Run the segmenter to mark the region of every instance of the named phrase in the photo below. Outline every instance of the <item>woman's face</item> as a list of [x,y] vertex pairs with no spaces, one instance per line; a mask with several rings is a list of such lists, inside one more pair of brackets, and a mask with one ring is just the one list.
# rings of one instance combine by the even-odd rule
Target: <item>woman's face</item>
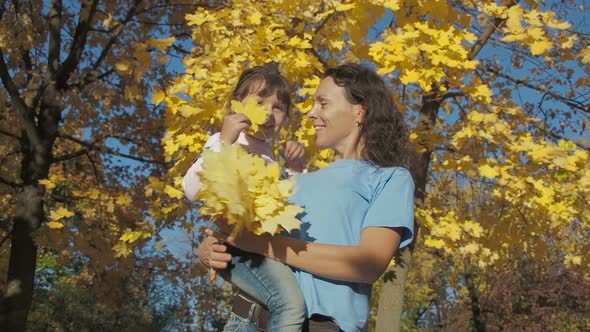
[[279,102],[276,92],[271,95],[266,97],[262,97],[256,94],[250,96],[255,98],[259,106],[262,106],[266,110],[268,115],[267,120],[264,124],[260,126],[260,130],[250,134],[253,137],[261,140],[274,139],[280,131],[285,121],[287,112],[284,105]]
[[340,153],[346,153],[356,149],[360,132],[357,124],[360,120],[359,116],[359,112],[362,106],[351,104],[347,99],[345,88],[338,86],[334,81],[332,77],[326,77],[320,83],[316,91],[314,98],[314,106],[311,111],[307,114],[309,119],[313,122],[316,133],[316,146],[320,148],[331,148]]

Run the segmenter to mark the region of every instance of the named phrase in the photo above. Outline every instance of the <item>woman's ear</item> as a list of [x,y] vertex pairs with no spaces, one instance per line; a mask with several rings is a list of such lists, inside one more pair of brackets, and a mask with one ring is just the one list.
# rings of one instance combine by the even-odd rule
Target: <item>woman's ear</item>
[[357,124],[362,124],[364,121],[365,116],[366,112],[366,106],[362,104],[357,104],[359,105],[355,105],[355,111],[354,109],[355,115],[355,120]]

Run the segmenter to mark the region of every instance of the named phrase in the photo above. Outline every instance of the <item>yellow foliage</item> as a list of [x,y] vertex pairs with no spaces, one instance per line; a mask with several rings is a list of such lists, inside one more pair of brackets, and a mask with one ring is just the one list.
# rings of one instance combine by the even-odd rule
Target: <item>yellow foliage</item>
[[238,233],[244,228],[257,234],[266,233],[274,234],[285,230],[289,231],[299,228],[301,222],[294,217],[304,211],[301,207],[291,204],[287,200],[294,191],[294,180],[280,180],[280,172],[278,163],[271,163],[266,165],[264,159],[249,154],[238,145],[224,145],[219,153],[208,150],[203,152],[203,170],[200,174],[202,186],[197,198],[202,201],[203,205],[199,210],[201,214],[213,217],[223,217],[230,225],[234,225],[234,233]]

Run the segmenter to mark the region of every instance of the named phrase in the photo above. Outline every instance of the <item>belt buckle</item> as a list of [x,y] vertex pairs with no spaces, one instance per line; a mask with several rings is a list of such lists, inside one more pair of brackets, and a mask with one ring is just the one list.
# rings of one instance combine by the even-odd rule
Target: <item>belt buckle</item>
[[240,294],[237,295],[242,298],[245,301],[250,304],[250,307],[248,311],[248,315],[247,320],[250,322],[254,323],[256,326],[258,331],[265,331],[265,328],[261,327],[259,319],[260,319],[260,312],[262,308],[262,306],[255,302]]

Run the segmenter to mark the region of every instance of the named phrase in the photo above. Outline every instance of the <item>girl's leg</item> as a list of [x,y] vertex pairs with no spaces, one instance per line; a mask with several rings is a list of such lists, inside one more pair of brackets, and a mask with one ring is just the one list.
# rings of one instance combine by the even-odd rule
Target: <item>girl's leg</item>
[[232,312],[222,332],[258,332],[263,330],[258,329],[256,325],[252,321],[252,317],[241,317],[237,315]]
[[233,260],[229,267],[220,273],[222,277],[261,303],[267,306],[270,316],[267,331],[301,332],[305,317],[305,305],[302,293],[296,280],[293,272],[287,265],[264,257],[232,249]]

